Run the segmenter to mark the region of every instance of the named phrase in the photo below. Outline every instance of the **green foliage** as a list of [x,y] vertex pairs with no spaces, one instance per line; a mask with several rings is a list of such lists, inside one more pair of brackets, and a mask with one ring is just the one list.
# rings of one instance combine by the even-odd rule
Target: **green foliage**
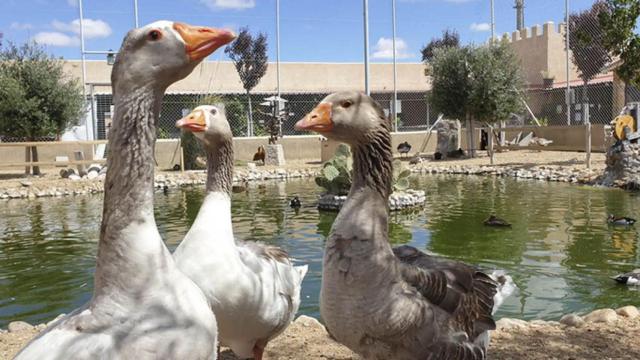
[[324,164],[320,175],[315,178],[315,181],[317,185],[323,188],[329,193],[335,195],[346,195],[349,191],[352,180],[351,176],[352,172],[352,163],[351,154],[348,146],[344,144],[340,144],[337,149],[333,157],[329,161]]
[[599,12],[599,21],[603,30],[603,45],[614,56],[618,56],[621,61],[620,65],[615,70],[618,76],[624,81],[640,87],[640,35],[636,33],[636,25],[640,16],[640,3],[636,0],[606,0],[606,11]]
[[507,41],[503,40],[492,45],[482,46],[474,49],[469,63],[470,73],[471,91],[469,95],[469,107],[472,115],[476,120],[491,123],[508,118],[511,113],[519,113],[524,109],[521,97],[524,82],[519,62],[515,54]]
[[445,48],[437,49],[431,62],[432,70],[432,91],[429,98],[435,109],[449,118],[464,119],[468,113],[478,121],[492,122],[505,119],[512,113],[522,112],[522,97],[524,82],[518,59],[506,40],[497,43],[476,47],[469,46],[461,48]]
[[409,188],[408,178],[411,174],[411,171],[399,160],[395,160],[393,163],[393,184],[392,186],[394,191],[403,191]]
[[422,57],[422,62],[429,62],[434,58],[436,49],[449,47],[458,48],[460,43],[460,37],[458,31],[446,29],[448,30],[443,31],[441,38],[432,38],[430,42],[423,48],[421,49]]
[[572,52],[572,60],[579,70],[581,79],[586,83],[602,71],[603,67],[611,60],[608,50],[604,47],[604,32],[599,23],[599,14],[606,11],[607,5],[602,1],[598,0],[587,10],[577,13],[570,14],[569,19],[569,47]]
[[18,46],[9,42],[0,52],[0,111],[0,134],[11,137],[21,138],[25,140],[36,140],[41,137],[58,137],[69,127],[76,124],[84,112],[84,102],[82,96],[82,86],[74,79],[70,79],[64,74],[62,62],[47,55],[42,47],[34,43],[28,43]]
[[471,92],[471,84],[469,76],[469,68],[468,63],[471,53],[470,47],[459,48],[447,47],[436,49],[434,56],[430,63],[432,75],[432,90],[429,96],[429,100],[433,105],[436,111],[443,113],[446,117],[451,118],[463,119],[467,113],[468,100]]
[[[344,144],[340,144],[336,151],[335,155],[329,161],[324,164],[320,175],[315,178],[316,184],[325,189],[327,193],[335,195],[347,195],[351,186],[352,180],[352,160],[350,151],[348,146]],[[394,191],[401,191],[406,190],[409,186],[408,178],[411,173],[399,159],[393,162],[393,172],[392,187]]]
[[261,33],[254,37],[250,33],[247,27],[241,29],[235,41],[228,45],[224,50],[234,64],[245,89],[248,93],[258,84],[260,80],[265,74],[268,66],[267,47],[267,38],[265,34]]

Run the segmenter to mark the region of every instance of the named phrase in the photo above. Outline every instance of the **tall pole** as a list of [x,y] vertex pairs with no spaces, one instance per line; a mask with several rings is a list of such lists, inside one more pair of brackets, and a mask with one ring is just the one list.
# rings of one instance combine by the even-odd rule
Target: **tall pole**
[[495,23],[494,4],[494,0],[492,0],[490,1],[491,21],[491,43],[493,43],[495,38]]
[[569,53],[570,40],[569,17],[569,0],[565,0],[565,30],[566,34],[565,38],[566,58],[565,60],[566,64],[566,113],[566,118],[568,127],[571,123],[571,102],[570,73],[570,69],[569,60],[570,62]]
[[139,26],[138,8],[138,0],[134,0],[134,17],[135,27],[138,28]]
[[[87,98],[86,89],[86,67],[85,44],[84,38],[83,17],[83,0],[78,0],[80,35],[81,60],[82,78],[83,98],[86,103]],[[85,116],[85,132],[86,140],[90,140],[89,133],[89,128],[88,121]],[[90,100],[93,101],[93,99]]]
[[[281,93],[280,84],[280,0],[276,0],[276,73],[277,97],[280,98]],[[279,99],[277,103],[279,104]],[[279,111],[279,105],[278,109]]]
[[393,114],[394,126],[396,133],[398,130],[397,107],[397,67],[396,44],[396,0],[392,0],[392,32],[393,40],[392,38],[393,61],[393,104],[392,106],[393,110]]
[[370,96],[369,72],[369,29],[368,6],[368,0],[363,0],[363,4],[364,10],[363,8],[364,22],[364,52],[365,74],[365,93]]

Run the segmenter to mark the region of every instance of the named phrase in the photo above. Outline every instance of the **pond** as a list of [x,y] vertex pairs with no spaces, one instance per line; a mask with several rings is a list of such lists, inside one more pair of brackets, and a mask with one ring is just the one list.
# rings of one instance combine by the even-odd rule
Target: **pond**
[[[390,228],[393,244],[407,244],[489,269],[499,268],[507,270],[520,288],[502,307],[496,316],[551,320],[573,311],[588,311],[595,308],[640,305],[640,293],[631,288],[616,285],[608,276],[640,267],[637,228],[616,228],[607,226],[606,219],[608,213],[635,217],[640,213],[639,197],[623,191],[571,185],[488,177],[431,175],[412,178],[412,188],[425,189],[427,196],[426,207],[418,211],[392,214]],[[3,201],[0,207],[0,328],[5,328],[10,320],[24,320],[34,324],[48,321],[60,313],[66,313],[90,299],[102,203],[102,195]],[[303,284],[301,313],[319,317],[318,301],[324,240],[335,217],[334,213],[319,212],[314,206],[320,191],[312,180],[250,184],[248,191],[233,195],[233,220],[237,238],[258,240],[282,246],[299,262],[309,264],[309,272]],[[203,187],[172,190],[167,196],[157,193],[155,214],[160,231],[171,250],[178,245],[197,213],[203,197]],[[482,221],[492,212],[512,222],[512,229],[496,229],[483,226]],[[288,207],[288,198],[298,194],[303,207],[297,211]]]

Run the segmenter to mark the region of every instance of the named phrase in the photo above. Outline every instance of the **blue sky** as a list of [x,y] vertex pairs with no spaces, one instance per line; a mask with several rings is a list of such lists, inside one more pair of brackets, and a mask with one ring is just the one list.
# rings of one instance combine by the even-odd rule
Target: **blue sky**
[[[281,0],[281,60],[311,62],[361,62],[363,58],[362,0]],[[397,0],[397,52],[401,62],[420,62],[420,47],[447,28],[458,30],[464,43],[482,43],[489,37],[490,0]],[[77,0],[1,0],[0,5],[0,28],[5,40],[21,43],[33,39],[45,44],[48,52],[69,59],[78,59],[80,55],[78,33],[79,28]],[[253,31],[265,31],[270,41],[269,58],[275,60],[275,0],[138,0],[140,25],[161,19],[176,20],[198,25],[238,28],[246,25]],[[133,26],[133,0],[84,0],[85,33],[87,50],[117,50],[126,31]],[[391,17],[391,0],[370,0],[370,48],[373,62],[390,62]],[[525,0],[525,25],[530,26],[548,21],[561,22],[564,16],[564,0]],[[514,31],[515,26],[514,0],[495,0],[496,34]],[[570,0],[572,12],[590,7],[594,0]],[[212,61],[225,58],[221,50],[211,56]],[[104,55],[90,58],[104,59]]]

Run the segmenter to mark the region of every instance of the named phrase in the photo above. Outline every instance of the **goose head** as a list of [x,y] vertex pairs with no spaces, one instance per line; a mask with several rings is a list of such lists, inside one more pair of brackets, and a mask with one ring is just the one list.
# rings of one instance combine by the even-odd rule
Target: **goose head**
[[198,139],[202,141],[205,146],[214,146],[224,141],[227,142],[232,141],[233,135],[229,124],[227,120],[224,105],[220,104],[214,105],[204,105],[196,107],[191,113],[176,122],[177,127],[193,133]]
[[112,83],[115,87],[124,82],[138,86],[149,85],[155,85],[166,88],[171,84],[186,77],[201,61],[217,49],[235,39],[235,35],[232,31],[207,27],[189,25],[184,23],[167,21],[157,21],[142,27],[134,29],[128,32],[124,39],[112,71]]
[[327,96],[308,114],[295,124],[295,129],[313,131],[333,140],[343,142],[353,146],[371,139],[371,135],[377,133],[382,129],[389,130],[390,124],[386,118],[383,110],[379,104],[369,96],[358,92],[337,92]]

